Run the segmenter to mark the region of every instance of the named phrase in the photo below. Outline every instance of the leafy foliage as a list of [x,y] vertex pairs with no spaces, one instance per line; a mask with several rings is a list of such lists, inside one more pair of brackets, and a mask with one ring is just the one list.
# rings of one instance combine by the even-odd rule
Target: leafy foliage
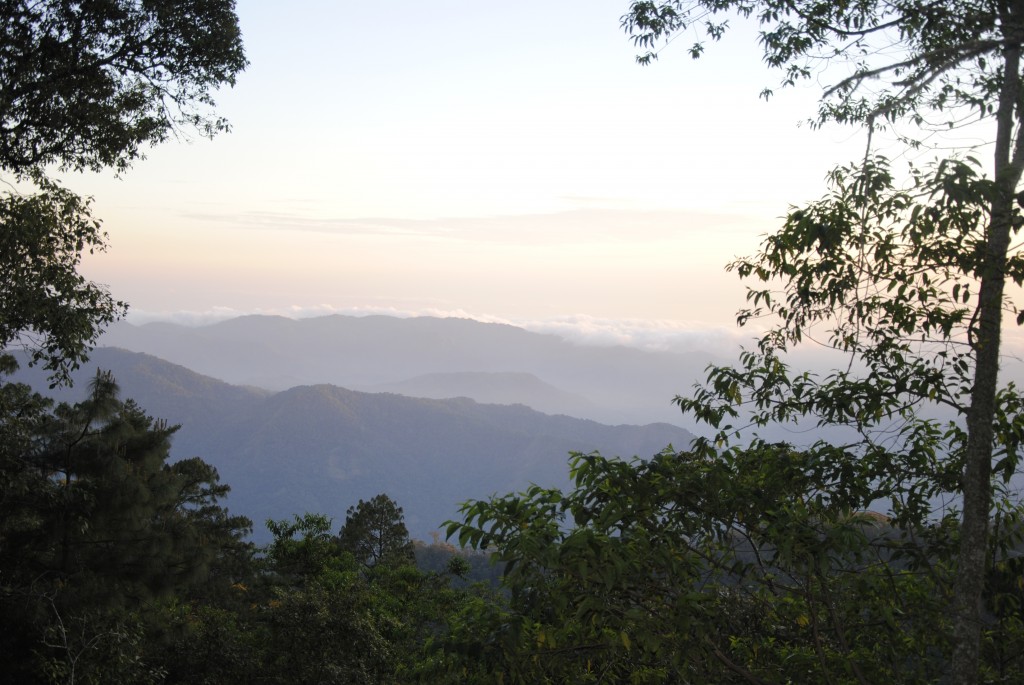
[[[945,387],[935,395],[962,394],[963,444],[960,451],[963,512],[960,556],[953,602],[955,638],[950,681],[967,684],[978,679],[986,555],[993,504],[993,456],[1007,435],[1005,405],[1020,405],[1014,390],[998,384],[1006,278],[1020,279],[1010,240],[1022,224],[1015,202],[1024,169],[1022,50],[1024,46],[1024,5],[1018,0],[972,0],[950,3],[904,0],[896,2],[841,2],[770,0],[637,0],[623,19],[623,26],[646,52],[639,61],[651,62],[658,42],[702,23],[709,38],[717,39],[728,29],[727,13],[757,18],[765,62],[784,71],[783,85],[817,77],[832,83],[823,90],[815,123],[834,122],[864,125],[870,134],[882,125],[894,128],[908,146],[920,147],[936,132],[955,128],[974,118],[993,127],[981,137],[992,141],[991,179],[963,177],[931,196],[932,214],[888,217],[868,214],[867,220],[888,231],[887,221],[936,228],[943,223],[942,215],[948,208],[954,224],[967,217],[967,227],[952,225],[954,242],[973,232],[984,237],[957,246],[962,251],[952,256],[937,235],[924,235],[925,251],[868,254],[866,264],[900,266],[899,259],[909,254],[924,260],[909,265],[914,283],[899,284],[891,278],[835,273],[838,289],[856,297],[832,302],[864,327],[852,333],[863,345],[849,345],[839,327],[831,345],[850,351],[877,370],[890,354],[898,372],[878,375],[894,383],[875,392],[837,377],[840,386],[855,393],[851,403],[839,404],[852,418],[860,409],[885,411],[899,405],[879,397],[903,394],[901,346],[890,338],[895,331],[905,336],[937,334],[941,345],[949,342],[949,332],[969,310],[966,344],[972,352],[952,361],[952,375],[934,379],[938,385],[970,379],[960,388]],[[814,291],[799,288],[801,281],[816,282],[818,265],[828,272],[827,259],[783,266],[767,250],[761,264],[741,266],[741,272],[778,277],[789,285],[790,308],[777,303],[767,308],[782,318],[787,337],[798,339],[804,322],[787,317],[791,310],[798,317],[823,304]],[[858,233],[848,245],[845,229],[873,191],[867,184],[846,199],[855,201],[816,218],[792,213],[780,240],[802,233],[823,251],[856,252]],[[765,375],[771,389],[788,384],[785,369],[773,364],[762,367],[749,355],[736,376],[749,380]],[[856,292],[849,281],[878,284],[887,280],[898,288],[895,295],[881,298],[897,308],[887,311],[878,307],[877,291]],[[940,256],[940,285],[975,278],[939,295],[917,270],[930,268],[934,256]],[[938,299],[937,313],[909,307],[908,288],[920,286],[923,309]],[[967,190],[966,204],[984,198],[974,219],[958,213]],[[810,245],[792,243],[779,252],[799,257]],[[967,311],[948,306],[947,298],[975,305]],[[715,392],[730,389],[723,375],[717,373]],[[912,400],[920,397],[923,386],[908,388]],[[690,49],[695,58],[703,52],[703,42]],[[913,374],[927,370],[920,364],[909,364]],[[1015,459],[998,464],[1004,475]],[[951,140],[952,147],[978,147]],[[909,232],[897,228],[895,234],[904,240]],[[932,369],[946,374],[942,360]],[[866,179],[872,161],[864,161]],[[836,415],[818,415],[827,422]],[[863,305],[871,312],[861,318]]]
[[[237,602],[228,601],[218,606],[202,604],[185,607],[173,616],[177,636],[166,661],[170,682],[309,683],[366,683],[441,682],[435,678],[442,675],[432,656],[431,642],[444,632],[450,614],[457,610],[466,591],[451,588],[447,576],[422,572],[393,555],[372,567],[372,574],[331,536],[329,518],[309,513],[289,521],[268,521],[274,539],[261,562],[262,570],[247,586],[237,586]],[[214,636],[218,651],[224,651],[230,659],[219,659],[202,640],[207,635]],[[211,653],[207,659],[195,659],[196,653]],[[189,664],[184,668],[174,655],[180,655]]]
[[[831,447],[799,452],[785,445],[757,443],[718,452],[707,445],[689,452],[666,451],[649,460],[620,461],[593,454],[572,456],[573,489],[566,492],[534,487],[525,492],[464,505],[465,521],[451,523],[448,531],[462,543],[492,549],[497,560],[509,565],[504,580],[510,596],[505,610],[493,606],[464,618],[470,643],[449,643],[451,653],[483,662],[488,672],[512,683],[541,682],[936,682],[946,669],[942,656],[950,650],[948,605],[956,550],[956,517],[905,519],[901,526],[864,508],[875,499],[892,494],[861,468],[858,455]],[[1024,635],[1011,621],[993,626],[987,638],[995,645],[1021,644]],[[1024,662],[1012,658],[998,666],[1003,678],[1020,678]],[[1019,588],[1006,590],[999,601],[1017,601]],[[1013,556],[1005,550],[996,555],[1008,563]]]
[[98,336],[101,328],[125,313],[126,305],[113,299],[104,288],[86,279],[77,271],[84,251],[91,253],[105,250],[105,235],[90,211],[90,203],[59,185],[43,181],[41,193],[27,196],[8,194],[0,197],[0,350],[16,342],[29,346],[32,363],[42,362],[55,382],[66,383]]
[[209,136],[228,128],[225,121],[210,114],[215,89],[232,83],[246,64],[232,0],[70,2],[66,0],[11,0],[0,4],[3,32],[0,38],[0,170],[34,186],[34,194],[12,189],[0,198],[0,351],[15,343],[31,348],[34,362],[42,362],[56,384],[66,383],[104,326],[125,313],[124,303],[113,300],[104,288],[83,278],[77,270],[83,251],[103,251],[106,239],[90,210],[90,202],[47,178],[47,169],[78,170],[112,168],[124,172],[141,154],[141,146],[157,143],[188,128]]
[[[711,367],[706,384],[691,396],[675,398],[681,408],[718,429],[713,441],[725,445],[742,434],[742,428],[812,418],[818,425],[849,426],[862,459],[875,478],[907,483],[924,475],[914,500],[893,501],[898,516],[904,509],[925,510],[938,494],[958,492],[967,439],[962,419],[970,410],[977,350],[977,309],[970,302],[978,287],[975,257],[984,247],[991,184],[979,176],[973,163],[945,161],[929,173],[915,173],[910,190],[896,188],[886,160],[879,158],[831,173],[832,192],[820,201],[792,211],[779,232],[767,238],[759,255],[733,263],[729,268],[764,284],[748,289],[749,308],[739,312],[740,324],[770,316],[776,324],[761,336],[756,349],[742,354],[739,367]],[[1022,425],[1013,386],[999,393],[993,423],[997,434],[994,454],[1004,483],[1017,471]],[[788,348],[805,341],[818,342],[837,351],[840,367],[826,376],[790,373],[784,358]],[[1018,282],[1024,280],[1019,253],[1007,259],[1007,275]],[[943,408],[952,418],[939,421]]]
[[279,521],[267,520],[267,526],[274,538],[266,553],[268,564],[275,573],[292,582],[301,582],[303,578],[313,577],[326,571],[337,564],[337,552],[330,532],[331,522],[329,518],[319,514],[307,513],[300,517],[296,515],[291,522],[284,520]]
[[188,126],[207,136],[226,129],[226,122],[207,113],[214,103],[213,92],[224,84],[232,84],[246,64],[233,0],[117,0],[83,3],[60,0],[8,0],[0,8],[4,28],[0,54],[0,168],[22,176],[53,164],[65,169],[99,169],[111,167],[123,172],[140,153],[140,146],[164,141],[168,135]]
[[[703,55],[708,40],[718,41],[730,27],[730,20],[738,17],[757,21],[765,63],[781,71],[783,87],[818,78],[826,83],[815,122],[893,124],[904,119],[925,126],[935,114],[942,127],[963,123],[964,108],[985,118],[996,114],[995,100],[1003,84],[1002,52],[1008,41],[1020,41],[1020,10],[1013,4],[980,0],[940,3],[923,0],[901,0],[897,2],[830,2],[826,0],[636,0],[620,22],[642,52],[636,59],[644,65],[656,60],[664,46],[682,34],[698,36],[688,49],[694,59]],[[761,96],[769,97],[773,91],[766,87]]]

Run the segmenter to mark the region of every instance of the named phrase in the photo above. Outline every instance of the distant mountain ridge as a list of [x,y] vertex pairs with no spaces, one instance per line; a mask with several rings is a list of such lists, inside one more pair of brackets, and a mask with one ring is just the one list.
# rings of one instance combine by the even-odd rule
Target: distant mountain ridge
[[415,397],[438,399],[465,397],[487,404],[522,404],[545,413],[581,416],[595,410],[594,404],[582,396],[563,391],[541,380],[531,373],[519,372],[461,372],[423,374],[401,382],[387,383],[365,389],[377,392],[389,392]]
[[[161,322],[136,326],[122,322],[108,329],[99,343],[147,353],[230,383],[282,390],[299,385],[327,383],[358,390],[376,391],[387,388],[409,395],[437,398],[464,395],[480,401],[525,404],[549,413],[560,413],[612,424],[660,421],[689,426],[670,402],[675,395],[688,392],[714,357],[706,353],[653,352],[620,346],[610,347],[577,345],[554,335],[533,333],[514,326],[454,318],[369,316],[359,317],[336,315],[298,320],[274,316],[244,316],[197,328]],[[534,388],[527,388],[518,374],[528,374],[538,380]],[[455,383],[463,383],[453,395]]]
[[[147,354],[100,347],[76,376],[76,387],[56,392],[58,398],[73,401],[81,399],[96,368],[113,371],[125,398],[135,399],[149,414],[183,426],[173,439],[174,457],[200,456],[218,468],[224,482],[232,486],[229,509],[255,519],[257,539],[265,539],[264,520],[312,511],[331,515],[339,528],[347,506],[385,491],[404,507],[410,532],[424,540],[447,519],[456,516],[458,502],[524,488],[532,482],[551,487],[567,485],[567,453],[598,450],[607,455],[649,456],[670,444],[684,448],[694,436],[682,429],[662,422],[643,426],[609,426],[581,419],[543,414],[521,405],[486,405],[467,399],[418,399],[390,393],[363,393],[325,384],[299,386],[277,393],[225,383]],[[14,379],[45,389],[44,375],[36,369],[21,369]]]

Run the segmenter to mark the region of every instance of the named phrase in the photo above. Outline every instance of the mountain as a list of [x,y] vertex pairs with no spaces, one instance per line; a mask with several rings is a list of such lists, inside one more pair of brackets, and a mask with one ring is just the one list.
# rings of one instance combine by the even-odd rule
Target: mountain
[[596,410],[594,404],[582,396],[560,390],[529,373],[503,372],[451,372],[425,374],[403,381],[378,385],[367,389],[376,392],[389,392],[414,397],[440,399],[466,397],[487,404],[522,404],[545,413],[583,416]]
[[[543,414],[521,405],[487,405],[465,398],[443,400],[414,398],[388,393],[365,393],[325,384],[298,386],[279,392],[228,384],[149,355],[100,347],[77,375],[75,388],[57,391],[57,398],[75,402],[85,396],[88,380],[98,368],[113,371],[125,398],[135,399],[150,415],[183,425],[172,442],[174,457],[199,456],[215,466],[232,491],[227,504],[233,512],[249,515],[256,523],[256,539],[266,541],[264,522],[310,511],[329,514],[339,528],[350,505],[384,491],[404,507],[410,533],[425,540],[445,520],[457,516],[458,502],[526,488],[531,482],[547,486],[566,486],[568,452],[600,450],[605,455],[649,456],[670,444],[684,448],[693,437],[686,430],[664,423],[610,426],[587,420]],[[22,369],[14,378],[45,389],[44,375],[36,369]]]
[[[267,316],[244,316],[197,328],[160,322],[137,326],[122,322],[108,329],[100,344],[148,353],[230,383],[282,390],[299,385],[326,383],[359,390],[377,390],[388,387],[405,394],[433,397],[451,396],[455,383],[463,383],[456,393],[481,401],[518,402],[546,411],[611,423],[646,423],[658,420],[684,426],[682,416],[670,402],[675,395],[688,391],[714,357],[705,353],[650,352],[621,346],[607,347],[577,345],[557,336],[534,333],[513,326],[453,318],[365,316],[335,316],[301,319]],[[530,375],[547,388],[539,395],[524,387],[517,373]]]

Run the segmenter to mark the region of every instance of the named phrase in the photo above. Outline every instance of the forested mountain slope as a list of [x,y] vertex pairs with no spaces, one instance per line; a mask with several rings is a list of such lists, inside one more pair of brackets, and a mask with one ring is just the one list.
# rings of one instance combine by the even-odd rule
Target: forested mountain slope
[[[468,399],[430,400],[385,393],[362,393],[326,384],[295,387],[279,393],[227,384],[149,355],[101,347],[77,376],[76,388],[60,392],[63,398],[76,401],[85,395],[87,382],[97,367],[114,372],[125,398],[134,398],[149,414],[182,425],[172,444],[175,458],[199,456],[216,467],[232,491],[228,504],[232,511],[250,516],[257,524],[257,539],[264,538],[262,521],[310,511],[328,514],[339,526],[349,505],[384,491],[404,507],[411,534],[424,539],[446,519],[456,516],[458,502],[527,487],[531,483],[562,487],[567,481],[568,452],[599,450],[606,455],[650,456],[669,444],[684,448],[692,437],[687,431],[667,424],[606,426],[592,421],[543,414],[521,405],[484,405]],[[23,369],[17,377],[45,389],[42,374]]]
[[[662,421],[680,424],[683,417],[670,402],[676,394],[687,392],[694,382],[703,378],[706,365],[714,360],[712,354],[656,352],[621,346],[582,346],[553,335],[537,334],[514,326],[454,318],[366,316],[333,316],[299,319],[271,316],[244,316],[197,328],[161,322],[135,326],[121,321],[102,336],[100,344],[148,353],[227,382],[281,390],[300,385],[326,383],[373,392],[390,384],[398,391],[416,396],[437,397],[463,395],[485,402],[500,396],[551,413],[559,413],[611,423],[644,423]],[[524,386],[522,374],[535,376],[538,382]],[[538,393],[538,384],[545,384],[545,391]]]

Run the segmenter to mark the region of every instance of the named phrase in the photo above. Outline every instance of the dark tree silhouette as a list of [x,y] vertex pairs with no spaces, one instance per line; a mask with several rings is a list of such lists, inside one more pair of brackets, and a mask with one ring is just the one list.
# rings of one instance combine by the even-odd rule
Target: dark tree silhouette
[[368,501],[360,500],[358,504],[349,508],[346,513],[346,521],[339,534],[339,543],[344,550],[352,553],[358,562],[369,568],[382,564],[400,565],[414,562],[413,547],[405,523],[402,509],[387,494],[379,494]]

